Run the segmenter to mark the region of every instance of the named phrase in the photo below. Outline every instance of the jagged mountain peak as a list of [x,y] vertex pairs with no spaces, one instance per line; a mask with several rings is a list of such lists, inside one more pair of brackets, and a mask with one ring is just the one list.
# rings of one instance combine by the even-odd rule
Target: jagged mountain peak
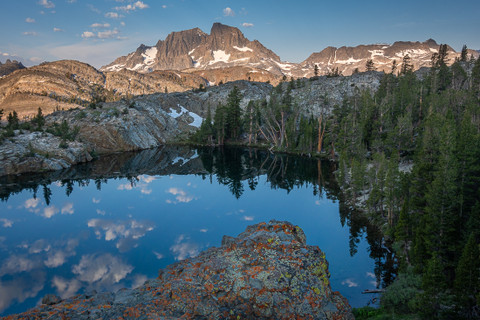
[[155,46],[150,47],[142,45],[134,52],[117,59],[112,63],[100,69],[104,71],[118,71],[122,69],[127,69],[144,73],[156,70],[183,70],[187,69],[200,70],[224,67],[245,66],[269,70],[281,74],[281,69],[277,63],[281,63],[280,58],[270,50],[266,48],[257,40],[253,41],[248,40],[238,28],[215,22],[212,27],[209,35],[197,28],[169,33],[165,40],[159,40]]

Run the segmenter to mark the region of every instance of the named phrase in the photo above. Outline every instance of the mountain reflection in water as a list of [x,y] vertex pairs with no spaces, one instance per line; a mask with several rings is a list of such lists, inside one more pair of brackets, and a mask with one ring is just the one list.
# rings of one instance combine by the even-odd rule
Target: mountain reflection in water
[[238,148],[204,148],[194,149],[182,146],[170,146],[134,153],[127,153],[105,156],[98,160],[60,171],[25,175],[0,177],[0,314],[4,315],[23,311],[36,305],[46,293],[52,293],[66,297],[89,290],[108,291],[141,285],[147,278],[155,277],[159,269],[175,261],[186,259],[211,246],[219,246],[223,234],[236,235],[243,231],[247,225],[273,219],[291,221],[304,229],[309,244],[317,245],[326,253],[330,266],[332,287],[347,297],[353,306],[363,306],[373,297],[360,294],[365,289],[372,289],[390,282],[394,270],[393,259],[385,247],[380,232],[369,224],[367,219],[345,206],[334,178],[335,163],[310,158],[269,153],[261,150]]

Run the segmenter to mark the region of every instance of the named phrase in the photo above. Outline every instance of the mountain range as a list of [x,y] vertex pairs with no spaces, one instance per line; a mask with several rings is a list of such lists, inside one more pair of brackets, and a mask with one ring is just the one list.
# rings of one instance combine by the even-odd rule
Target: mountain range
[[[381,44],[361,45],[354,47],[328,47],[321,51],[313,53],[303,62],[293,63],[282,61],[279,56],[256,40],[249,41],[239,29],[218,23],[214,23],[209,35],[198,28],[170,33],[165,40],[160,40],[153,46],[140,45],[134,52],[116,59],[99,70],[85,63],[71,60],[54,61],[27,68],[17,61],[8,61],[0,66],[0,109],[4,109],[6,115],[15,109],[21,118],[34,115],[40,106],[46,114],[61,109],[82,108],[98,100],[114,101],[132,96],[162,92],[180,92],[240,80],[247,80],[257,82],[268,82],[275,85],[287,77],[301,78],[313,76],[316,64],[320,75],[327,75],[335,70],[346,76],[358,71],[365,71],[366,62],[371,59],[377,71],[391,72],[393,61],[397,61],[399,71],[404,56],[408,54],[415,70],[423,67],[430,66],[431,56],[438,51],[439,46],[435,41],[430,39],[424,42],[399,41],[392,44]],[[461,54],[447,45],[447,63],[452,64]],[[469,50],[468,54],[477,58],[480,52]]]
[[[400,68],[404,56],[408,54],[415,69],[430,66],[432,54],[438,52],[439,45],[432,39],[421,42],[399,41],[392,44],[381,44],[361,45],[354,47],[328,47],[321,51],[313,53],[305,60],[299,63],[293,63],[282,61],[279,56],[256,40],[252,41],[248,40],[239,29],[218,23],[214,23],[209,35],[198,28],[177,32],[170,33],[165,40],[159,40],[155,46],[140,45],[135,52],[118,58],[111,63],[101,68],[102,71],[118,71],[124,69],[145,73],[157,70],[181,70],[186,72],[199,74],[205,70],[214,70],[237,67],[249,68],[244,71],[244,79],[252,78],[252,74],[259,73],[264,75],[295,77],[309,77],[314,75],[315,64],[318,68],[319,75],[327,74],[337,70],[344,75],[350,75],[356,70],[365,71],[366,62],[371,59],[377,71],[390,72],[394,59]],[[447,45],[448,62],[453,63],[461,54]],[[210,71],[208,79],[212,84],[218,84],[221,77],[211,77],[215,74]],[[478,57],[478,52],[470,49],[468,53]]]

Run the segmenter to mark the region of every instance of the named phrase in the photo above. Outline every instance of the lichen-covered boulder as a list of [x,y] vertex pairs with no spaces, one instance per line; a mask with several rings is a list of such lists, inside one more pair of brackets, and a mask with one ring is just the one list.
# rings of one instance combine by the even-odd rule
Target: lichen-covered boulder
[[10,316],[6,319],[27,318],[31,319],[42,318],[56,319],[64,317],[77,319],[100,318],[106,319],[115,318],[131,319],[135,318],[152,319],[244,319],[251,318],[268,319],[354,319],[348,301],[337,292],[332,292],[329,281],[328,263],[323,252],[316,246],[306,245],[306,239],[302,229],[287,222],[271,221],[250,226],[236,238],[224,236],[220,248],[210,248],[194,258],[175,263],[160,271],[157,279],[148,281],[142,286],[133,290],[123,289],[114,294],[101,293],[90,296],[80,295],[53,305],[42,305],[23,314]]

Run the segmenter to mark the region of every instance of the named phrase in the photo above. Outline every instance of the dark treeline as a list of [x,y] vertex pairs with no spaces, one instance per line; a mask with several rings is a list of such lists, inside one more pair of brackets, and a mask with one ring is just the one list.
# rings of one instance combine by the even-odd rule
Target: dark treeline
[[366,212],[369,220],[380,226],[396,254],[398,277],[387,289],[382,298],[383,311],[398,313],[417,314],[423,318],[454,318],[475,319],[480,317],[480,119],[480,60],[464,56],[448,68],[447,63],[447,46],[441,45],[438,54],[432,55],[432,68],[417,75],[413,73],[409,58],[405,57],[397,75],[395,65],[390,74],[385,74],[376,93],[358,90],[355,95],[344,99],[343,103],[316,117],[301,114],[290,92],[302,83],[294,81],[276,87],[268,101],[251,101],[242,113],[239,106],[240,96],[236,89],[231,92],[226,106],[220,106],[212,120],[211,113],[193,139],[197,142],[223,144],[226,140],[247,144],[265,142],[275,150],[334,156],[338,161],[337,181],[342,187],[344,200],[349,209],[357,207]]
[[480,256],[479,252],[480,234],[480,60],[468,62],[455,62],[450,68],[445,65],[446,51],[434,56],[429,74],[421,81],[409,70],[398,76],[390,74],[385,75],[378,90],[373,94],[365,92],[351,98],[334,111],[329,123],[332,135],[326,135],[326,140],[332,139],[339,154],[339,181],[352,205],[362,205],[366,210],[369,218],[382,225],[396,252],[399,273],[396,281],[388,287],[382,299],[382,304],[389,312],[404,313],[417,313],[423,318],[447,319],[452,318],[475,319],[479,317],[480,293]]

